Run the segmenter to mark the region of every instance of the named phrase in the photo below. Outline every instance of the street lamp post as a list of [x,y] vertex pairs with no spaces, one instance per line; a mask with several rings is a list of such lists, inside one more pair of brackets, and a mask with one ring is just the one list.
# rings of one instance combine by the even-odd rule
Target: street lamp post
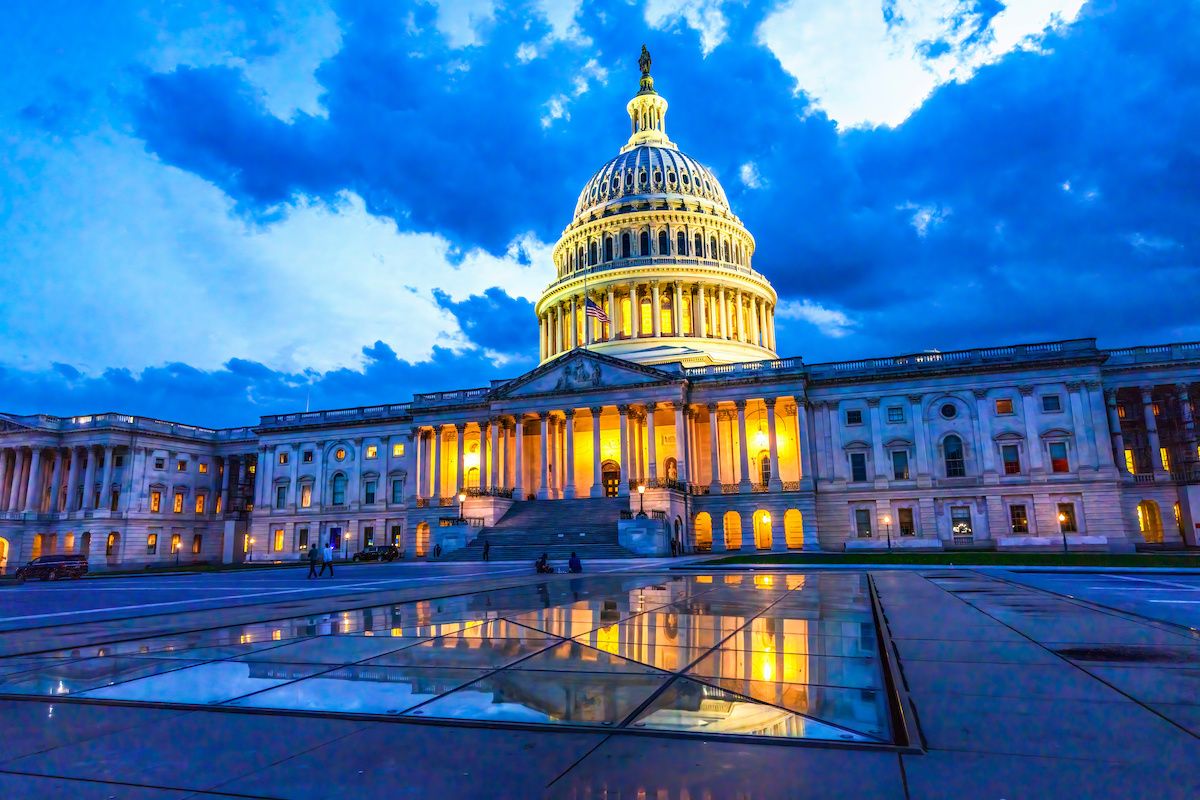
[[639,501],[639,510],[638,517],[643,518],[647,517],[644,511],[644,496],[646,489],[646,485],[643,483],[638,485]]
[[1060,531],[1062,538],[1063,550],[1064,554],[1068,553],[1068,548],[1065,528],[1065,524],[1067,520],[1066,514],[1060,511],[1058,515],[1058,520],[1060,524]]
[[464,506],[465,500],[467,496],[465,492],[461,492],[458,494],[459,506],[459,519],[460,525],[464,520]]
[[254,538],[250,537],[248,540],[248,561],[252,561],[253,557],[253,550]]
[[885,514],[883,518],[887,539],[887,546],[889,551],[891,551],[892,545],[890,534],[890,530],[892,521],[890,514]]

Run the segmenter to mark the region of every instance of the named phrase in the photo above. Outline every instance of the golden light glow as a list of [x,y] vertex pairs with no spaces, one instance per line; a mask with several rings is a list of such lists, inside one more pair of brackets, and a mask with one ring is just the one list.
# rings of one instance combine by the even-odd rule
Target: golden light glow
[[378,453],[378,447],[375,445],[370,445],[366,447],[366,458],[373,459],[377,457]]
[[1125,449],[1124,453],[1126,470],[1131,474],[1136,474],[1134,454],[1132,449]]
[[616,655],[619,654],[618,635],[619,637],[618,625],[614,624],[596,630],[596,645],[597,649]]
[[272,640],[278,641],[282,639],[282,629],[274,629],[271,636]]
[[1163,447],[1160,450],[1160,458],[1164,470],[1169,471],[1171,470],[1169,454],[1167,448]]

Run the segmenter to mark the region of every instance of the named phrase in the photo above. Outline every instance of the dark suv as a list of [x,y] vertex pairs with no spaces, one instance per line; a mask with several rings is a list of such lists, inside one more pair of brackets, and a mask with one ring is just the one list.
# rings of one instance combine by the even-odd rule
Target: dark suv
[[88,572],[88,561],[86,556],[65,554],[63,555],[46,555],[36,558],[16,571],[15,578],[20,579],[40,578],[42,580],[56,580],[61,577],[80,578]]
[[390,562],[400,558],[400,553],[397,547],[392,545],[372,545],[367,547],[352,556],[352,561],[381,561]]

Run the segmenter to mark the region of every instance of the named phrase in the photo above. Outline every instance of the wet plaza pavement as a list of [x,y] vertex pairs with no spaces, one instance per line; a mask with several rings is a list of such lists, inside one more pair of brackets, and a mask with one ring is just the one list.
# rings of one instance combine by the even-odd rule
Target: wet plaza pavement
[[477,586],[439,597],[389,596],[355,608],[321,608],[321,597],[287,614],[287,604],[263,605],[257,621],[231,623],[220,611],[196,612],[167,634],[137,636],[145,624],[95,623],[65,647],[20,647],[0,664],[0,797],[548,797],[583,798],[956,797],[1191,797],[1200,790],[1193,766],[1200,753],[1200,637],[1182,628],[1090,606],[969,570],[841,572],[651,572],[510,581],[511,585]]

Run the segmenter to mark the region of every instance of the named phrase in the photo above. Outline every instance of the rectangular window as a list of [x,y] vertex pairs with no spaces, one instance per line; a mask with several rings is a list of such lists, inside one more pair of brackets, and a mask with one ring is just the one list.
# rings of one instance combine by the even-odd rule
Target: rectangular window
[[1052,442],[1049,446],[1049,451],[1053,473],[1066,473],[1070,471],[1070,467],[1068,457],[1067,445],[1063,442]]
[[341,476],[336,476],[333,481],[332,492],[332,505],[344,505],[346,501],[346,487],[345,478]]
[[364,546],[369,547],[374,545],[374,526],[365,526],[363,529],[363,540]]
[[368,445],[366,448],[366,459],[373,459],[377,458],[378,454],[378,447],[375,445]]
[[208,464],[205,462],[200,462],[198,465],[198,470],[199,474],[208,474]]
[[198,494],[195,503],[195,514],[204,514],[206,505],[206,495],[202,494]]
[[199,555],[202,548],[202,534],[194,534],[193,538],[191,551],[193,555]]
[[1052,413],[1061,411],[1062,409],[1061,397],[1058,395],[1044,395],[1042,398],[1042,411]]
[[1132,449],[1125,449],[1124,453],[1126,469],[1131,474],[1136,474],[1136,466],[1134,452]]
[[902,507],[897,509],[897,514],[899,531],[902,536],[915,536],[915,520],[913,507]]
[[854,513],[857,536],[860,538],[867,538],[871,537],[871,511],[868,509],[856,509]]
[[398,479],[393,479],[391,483],[391,502],[395,504],[399,504],[403,502],[403,482]]
[[114,467],[122,467],[124,464],[124,455],[114,455]]
[[405,445],[402,443],[394,443],[392,446],[392,456],[395,458],[403,457],[405,452]]
[[285,451],[286,452],[279,452],[277,455],[278,464],[283,465],[287,465],[289,462],[289,453]]
[[995,400],[995,415],[1011,415],[1014,413],[1013,408],[1013,400],[1010,398],[1003,398]]
[[391,544],[400,548],[402,541],[402,527],[399,525],[391,525]]
[[1057,503],[1058,514],[1058,518],[1060,525],[1060,531],[1064,533],[1074,533],[1078,530],[1074,503]]
[[297,532],[297,537],[296,542],[298,551],[307,551],[309,544],[309,528],[300,528]]
[[110,494],[110,511],[116,512],[119,508],[120,490],[114,488]]
[[314,459],[314,455],[313,451],[304,451],[302,455],[302,463],[312,463]]
[[308,484],[301,486],[301,502],[300,504],[302,508],[307,508],[311,507],[312,491],[312,486]]
[[1004,474],[1009,475],[1021,474],[1020,452],[1018,445],[1004,445],[1001,447],[1004,470]]
[[973,531],[970,508],[966,506],[951,506],[951,526],[954,537],[968,537],[973,536]]
[[161,509],[161,491],[155,490],[150,491],[150,511],[153,513],[158,513]]
[[181,545],[181,534],[177,533],[173,533],[171,537],[170,548],[170,554],[176,554],[180,551]]
[[1009,505],[1009,509],[1011,532],[1019,534],[1024,534],[1029,532],[1026,506],[1022,504]]
[[866,461],[866,455],[863,453],[853,453],[849,455],[852,473],[852,481],[857,482],[863,482],[867,480]]
[[174,494],[173,507],[173,513],[182,513],[183,509],[184,496],[182,492],[177,492]]
[[863,417],[862,416],[862,411],[858,409],[851,409],[846,411],[846,425],[858,425],[862,424]]
[[275,507],[280,510],[286,506],[287,494],[287,485],[277,485],[275,491]]
[[1171,469],[1168,449],[1164,447],[1160,447],[1160,459],[1164,470],[1169,471]]
[[364,489],[364,499],[366,504],[374,504],[376,501],[376,497],[377,485],[376,481],[366,481]]
[[1161,411],[1160,405],[1157,401],[1152,404],[1152,412],[1155,417],[1159,416]]
[[146,546],[147,554],[156,554],[158,534],[156,533],[150,533],[147,535]]
[[216,500],[215,509],[215,514],[221,514],[223,510],[223,498],[219,493]]
[[283,528],[278,528],[274,530],[273,537],[273,550],[277,552],[282,551],[284,547],[284,536],[285,532]]
[[909,480],[909,460],[907,450],[896,450],[891,452],[893,471],[893,478],[896,480]]
[[1126,408],[1122,405],[1117,405],[1118,418],[1122,420],[1126,418]]
[[890,423],[900,423],[904,422],[904,410],[902,406],[889,406],[887,409],[887,421]]
[[165,458],[161,457],[156,457],[154,460],[154,468],[157,470],[161,470],[165,469]]
[[177,462],[177,472],[186,472],[188,463],[186,459],[178,459]]

